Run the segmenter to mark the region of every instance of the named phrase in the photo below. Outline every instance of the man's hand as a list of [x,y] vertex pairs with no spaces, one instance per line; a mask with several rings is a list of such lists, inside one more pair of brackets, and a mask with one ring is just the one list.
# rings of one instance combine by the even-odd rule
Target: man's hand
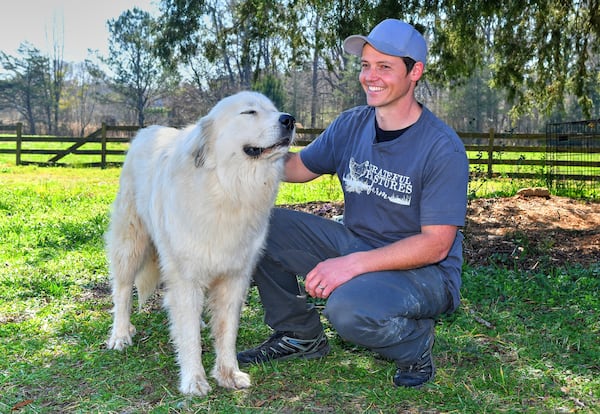
[[321,262],[307,274],[305,282],[305,289],[310,296],[318,298],[327,298],[333,290],[359,274],[363,273],[360,267],[360,263],[357,259],[357,252],[346,256],[342,256],[325,260]]

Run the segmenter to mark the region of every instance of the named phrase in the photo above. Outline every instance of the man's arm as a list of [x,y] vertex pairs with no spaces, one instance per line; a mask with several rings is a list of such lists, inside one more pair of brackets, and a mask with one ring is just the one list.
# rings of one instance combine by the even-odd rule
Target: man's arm
[[452,225],[432,225],[422,227],[421,233],[398,241],[383,247],[367,251],[352,253],[348,255],[326,260],[320,263],[307,274],[305,284],[307,293],[314,297],[328,297],[333,290],[350,279],[361,274],[378,271],[412,269],[436,263],[444,259],[448,254],[456,237],[457,227]]
[[311,181],[319,176],[319,174],[316,174],[311,171],[304,165],[298,152],[288,152],[285,162],[285,166],[284,181],[294,183],[299,183]]

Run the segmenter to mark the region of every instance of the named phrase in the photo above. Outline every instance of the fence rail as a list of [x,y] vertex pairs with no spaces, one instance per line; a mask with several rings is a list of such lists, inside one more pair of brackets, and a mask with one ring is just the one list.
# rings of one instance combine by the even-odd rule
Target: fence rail
[[[73,165],[66,158],[70,155],[97,157],[95,162],[77,162],[78,165],[104,168],[110,165],[121,165],[129,143],[138,129],[136,126],[112,126],[103,124],[101,128],[85,137],[64,137],[23,135],[21,123],[16,125],[0,125],[0,154],[13,154],[17,165],[31,164],[57,166]],[[498,133],[491,130],[486,133],[458,133],[464,143],[469,156],[472,174],[489,178],[500,176],[512,178],[537,178],[548,173],[546,134],[526,134]],[[569,153],[573,159],[552,161],[552,168],[566,167],[580,169],[574,173],[562,174],[560,178],[575,180],[600,182],[600,136],[593,136],[593,145],[580,149],[575,147],[553,148],[553,151]],[[304,146],[310,143],[323,129],[297,129],[296,145]],[[27,160],[27,155],[42,156],[49,155],[48,159],[41,161]],[[48,145],[39,144],[60,144],[62,148],[52,148]],[[577,154],[585,154],[585,160],[577,160]]]

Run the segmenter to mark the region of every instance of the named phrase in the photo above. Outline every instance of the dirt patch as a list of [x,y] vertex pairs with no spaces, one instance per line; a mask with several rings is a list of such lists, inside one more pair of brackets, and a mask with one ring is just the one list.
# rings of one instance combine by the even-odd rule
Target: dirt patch
[[[562,197],[516,196],[508,198],[478,199],[469,201],[466,224],[463,230],[465,236],[464,251],[465,261],[471,266],[486,266],[490,265],[514,268],[521,270],[540,270],[550,267],[579,264],[586,267],[600,262],[600,203],[580,201]],[[299,205],[289,205],[285,207],[308,212],[329,218],[343,214],[343,203],[329,202],[315,202]]]

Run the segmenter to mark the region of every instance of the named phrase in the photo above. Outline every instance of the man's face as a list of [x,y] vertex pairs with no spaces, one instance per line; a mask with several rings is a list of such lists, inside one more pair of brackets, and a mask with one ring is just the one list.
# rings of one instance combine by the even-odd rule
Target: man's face
[[[392,106],[403,98],[412,99],[414,85],[420,76],[419,63],[417,63],[411,72],[407,72],[406,65],[402,58],[381,53],[368,44],[365,44],[362,52],[361,63],[361,71],[359,76],[359,80],[366,94],[367,101],[368,105],[381,108],[382,107]],[[417,67],[418,76],[414,73]]]

